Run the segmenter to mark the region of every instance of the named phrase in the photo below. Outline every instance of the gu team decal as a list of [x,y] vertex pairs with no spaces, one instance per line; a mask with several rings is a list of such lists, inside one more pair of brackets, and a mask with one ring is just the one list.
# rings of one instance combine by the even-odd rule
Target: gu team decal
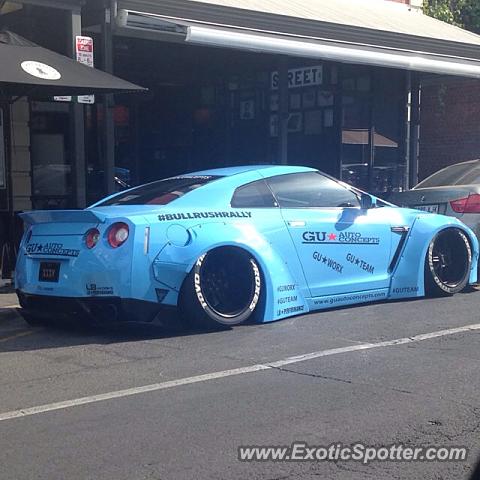
[[418,293],[419,289],[419,287],[417,286],[411,286],[407,287],[404,287],[394,288],[393,291],[394,294],[403,294]]
[[49,243],[45,244],[37,243],[29,243],[25,248],[27,255],[38,255],[57,256],[78,257],[80,252],[79,250],[75,249],[64,248],[63,243]]
[[303,244],[347,244],[370,245],[378,245],[380,241],[379,237],[368,237],[364,236],[359,232],[347,232],[333,233],[323,232],[307,231],[302,234]]
[[342,275],[344,266],[334,260],[324,255],[319,252],[314,252],[313,257],[316,261],[326,266],[336,272]]
[[215,212],[200,212],[186,213],[166,214],[162,214],[158,216],[160,222],[166,221],[181,220],[194,220],[203,219],[226,218],[239,218],[248,219],[252,218],[252,212],[244,211],[225,211],[221,212],[217,211]]
[[374,274],[374,270],[375,270],[374,266],[369,264],[363,260],[350,253],[346,255],[346,260],[350,263],[367,272],[371,274]]

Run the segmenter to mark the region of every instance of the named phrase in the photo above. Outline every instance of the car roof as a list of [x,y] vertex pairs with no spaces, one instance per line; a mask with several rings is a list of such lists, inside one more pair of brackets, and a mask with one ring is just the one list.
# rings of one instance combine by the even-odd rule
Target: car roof
[[205,176],[209,175],[214,176],[220,176],[227,177],[249,172],[255,171],[266,177],[277,175],[313,171],[317,171],[313,168],[300,166],[280,165],[246,165],[240,166],[219,168],[206,170],[185,174],[185,176]]

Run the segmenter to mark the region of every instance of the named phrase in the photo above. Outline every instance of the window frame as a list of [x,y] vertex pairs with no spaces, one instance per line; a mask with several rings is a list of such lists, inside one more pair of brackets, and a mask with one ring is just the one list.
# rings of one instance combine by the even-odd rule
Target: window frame
[[[285,210],[296,210],[300,209],[305,210],[320,210],[318,209],[327,210],[333,210],[356,209],[361,210],[361,194],[367,192],[363,192],[355,187],[333,177],[332,176],[318,170],[312,170],[314,171],[295,172],[271,176],[266,178],[266,182],[280,209]],[[346,190],[350,191],[357,199],[358,203],[358,206],[342,207],[338,207],[330,206],[332,207],[318,206],[302,206],[292,207],[288,206],[284,207],[279,202],[277,197],[267,182],[271,179],[281,177],[297,175],[307,173],[316,174],[327,178]]]
[[[236,188],[233,193],[230,202],[230,207],[233,209],[279,209],[281,208],[279,204],[278,200],[268,184],[266,177],[262,179],[258,179],[244,184]],[[238,190],[248,187],[256,183],[263,183],[267,189],[269,191],[274,202],[274,206],[234,206],[233,201]]]

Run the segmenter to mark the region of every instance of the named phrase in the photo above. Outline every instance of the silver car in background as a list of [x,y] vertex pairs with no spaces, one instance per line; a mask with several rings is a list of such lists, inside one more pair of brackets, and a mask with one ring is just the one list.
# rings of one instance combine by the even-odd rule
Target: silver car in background
[[400,193],[396,193],[389,197],[389,201],[397,205],[445,215],[455,217],[459,219],[473,230],[480,239],[480,160],[473,160],[449,166],[433,174],[421,182],[411,190]]

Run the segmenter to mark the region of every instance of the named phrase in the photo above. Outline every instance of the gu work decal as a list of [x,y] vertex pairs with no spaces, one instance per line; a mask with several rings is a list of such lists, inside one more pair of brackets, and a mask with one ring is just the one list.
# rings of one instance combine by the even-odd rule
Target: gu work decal
[[163,214],[157,215],[160,222],[166,221],[181,220],[190,220],[224,218],[239,218],[248,219],[252,218],[252,212],[246,211],[213,211],[209,212],[201,212],[185,213]]
[[324,255],[319,252],[314,252],[313,257],[316,261],[322,264],[336,272],[342,275],[344,266],[342,265],[336,261]]
[[359,232],[347,232],[333,233],[323,232],[307,231],[302,234],[303,244],[347,244],[370,245],[378,245],[381,240],[377,237],[364,236]]

